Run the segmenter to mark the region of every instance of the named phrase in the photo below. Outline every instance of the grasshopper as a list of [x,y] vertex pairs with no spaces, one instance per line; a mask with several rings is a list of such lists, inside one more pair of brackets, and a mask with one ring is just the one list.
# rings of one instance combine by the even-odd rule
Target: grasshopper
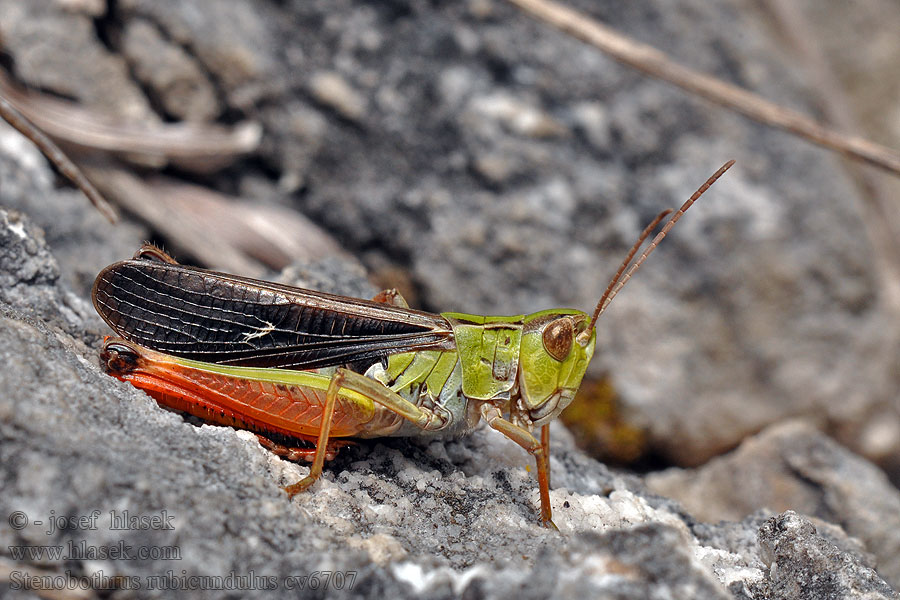
[[[310,487],[321,474],[323,466],[349,438],[459,436],[472,431],[481,420],[531,454],[536,461],[542,525],[554,528],[550,506],[549,425],[573,400],[595,350],[597,319],[688,208],[735,162],[729,160],[675,212],[664,211],[641,233],[590,315],[575,309],[550,309],[527,315],[491,317],[452,312],[434,314],[411,309],[395,290],[386,291],[367,301],[184,266],[153,246],[143,246],[133,259],[112,264],[99,273],[92,290],[93,306],[119,337],[106,339],[100,356],[108,373],[145,390],[164,405],[214,422],[254,430],[264,445],[284,457],[312,461],[308,476],[285,488],[290,497]],[[633,257],[659,224],[672,215],[636,261]]]

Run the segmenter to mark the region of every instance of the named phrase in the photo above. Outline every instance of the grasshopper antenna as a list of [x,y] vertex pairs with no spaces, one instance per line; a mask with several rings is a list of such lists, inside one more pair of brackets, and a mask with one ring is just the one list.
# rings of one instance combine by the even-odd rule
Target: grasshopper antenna
[[593,329],[600,312],[602,312],[601,306],[605,308],[607,301],[613,289],[618,282],[635,255],[643,243],[662,220],[667,216],[673,212],[673,209],[666,209],[659,214],[643,231],[630,250],[628,254],[611,280],[599,301],[587,331]]
[[721,167],[674,213],[640,256],[625,273],[625,271],[640,247],[660,222],[668,215],[672,213],[672,209],[665,210],[656,217],[644,230],[621,265],[598,302],[586,332],[592,331],[595,327],[597,320],[614,298],[681,217],[709,188],[717,180],[734,164],[735,160],[730,160]]

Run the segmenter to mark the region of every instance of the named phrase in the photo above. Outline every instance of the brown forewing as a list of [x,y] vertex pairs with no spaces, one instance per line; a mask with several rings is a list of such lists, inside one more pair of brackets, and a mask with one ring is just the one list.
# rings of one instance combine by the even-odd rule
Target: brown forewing
[[94,284],[92,296],[95,309],[118,335],[140,345],[175,356],[208,362],[244,366],[306,369],[346,364],[413,350],[455,348],[450,324],[440,315],[364,300],[351,298],[152,260],[134,259],[112,264],[101,271]]

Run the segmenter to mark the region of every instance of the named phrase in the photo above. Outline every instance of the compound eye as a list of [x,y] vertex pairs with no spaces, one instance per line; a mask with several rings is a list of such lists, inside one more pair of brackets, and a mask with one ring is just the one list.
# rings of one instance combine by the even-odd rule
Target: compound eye
[[571,319],[567,317],[562,317],[548,324],[544,329],[542,335],[542,340],[544,348],[550,356],[559,361],[565,360],[568,356],[572,347],[575,333],[573,323]]

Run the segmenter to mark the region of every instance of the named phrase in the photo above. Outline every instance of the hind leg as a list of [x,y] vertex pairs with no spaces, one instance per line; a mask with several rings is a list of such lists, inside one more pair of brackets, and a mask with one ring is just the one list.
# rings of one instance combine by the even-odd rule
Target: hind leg
[[319,436],[317,441],[309,474],[298,482],[284,488],[290,498],[305,490],[313,484],[320,476],[329,447],[329,438],[335,404],[344,380],[343,370],[339,369],[332,378],[326,392],[326,398],[321,421]]
[[450,420],[450,415],[415,405],[381,384],[358,373],[339,367],[330,380],[326,393],[326,398],[321,421],[319,435],[313,455],[313,463],[307,476],[298,482],[285,488],[290,498],[305,490],[313,484],[320,476],[329,446],[329,437],[336,400],[341,389],[350,390],[363,395],[376,403],[410,421],[426,431],[438,431],[446,426]]

